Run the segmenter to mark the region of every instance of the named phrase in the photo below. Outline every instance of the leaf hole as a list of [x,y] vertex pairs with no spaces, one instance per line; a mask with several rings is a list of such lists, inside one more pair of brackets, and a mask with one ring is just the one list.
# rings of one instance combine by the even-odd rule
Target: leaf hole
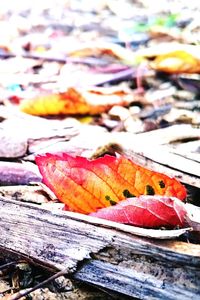
[[131,193],[128,189],[125,189],[123,192],[124,197],[126,198],[137,197],[135,195]]
[[163,188],[161,189],[165,188],[165,184],[163,180],[162,180],[158,182],[160,183],[159,184],[160,188]]
[[155,195],[155,191],[151,185],[146,185],[146,194],[149,195]]
[[110,205],[112,206],[117,204],[117,202],[112,199],[109,195],[106,195],[105,198],[108,202],[109,200]]

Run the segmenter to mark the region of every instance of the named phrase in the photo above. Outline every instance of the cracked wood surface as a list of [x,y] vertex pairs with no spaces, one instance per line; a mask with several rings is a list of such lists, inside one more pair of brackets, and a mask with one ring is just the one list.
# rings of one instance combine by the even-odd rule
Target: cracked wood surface
[[40,206],[10,200],[0,199],[0,235],[1,233],[0,246],[2,252],[10,251],[28,259],[51,269],[64,270],[76,279],[133,297],[138,297],[142,299],[158,299],[157,295],[163,299],[196,299],[200,294],[200,245],[193,244],[172,240],[154,240],[140,237],[127,233],[97,224],[92,217],[83,216],[83,218],[78,214],[64,212],[62,211],[51,211]]

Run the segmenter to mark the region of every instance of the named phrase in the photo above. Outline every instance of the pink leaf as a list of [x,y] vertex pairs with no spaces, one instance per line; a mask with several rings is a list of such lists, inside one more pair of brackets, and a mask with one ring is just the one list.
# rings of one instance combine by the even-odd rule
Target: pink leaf
[[173,197],[159,196],[145,196],[143,195],[137,198],[131,198],[121,201],[117,204],[113,206],[101,209],[94,213],[89,214],[93,216],[121,223],[134,225],[134,226],[150,228],[157,228],[162,227],[173,228],[178,226],[183,227],[185,223],[185,219],[187,212],[183,203],[178,199]]

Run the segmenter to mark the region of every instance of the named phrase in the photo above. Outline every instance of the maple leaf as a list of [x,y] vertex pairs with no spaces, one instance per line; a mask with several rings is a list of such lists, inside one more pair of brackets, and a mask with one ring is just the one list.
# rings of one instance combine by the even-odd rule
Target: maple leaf
[[165,227],[169,228],[180,227],[184,227],[185,223],[185,219],[187,215],[187,211],[183,203],[179,199],[171,197],[161,196],[141,196],[137,198],[131,198],[121,201],[117,204],[113,206],[100,209],[100,210],[89,215],[101,218],[120,223],[128,224],[140,227],[153,228]]
[[162,55],[158,55],[154,61],[150,64],[151,67],[156,70],[174,74],[187,73],[200,73],[200,58],[195,56],[193,53],[188,52],[184,50],[177,50]]
[[123,156],[116,157],[108,155],[92,160],[82,157],[74,157],[64,153],[58,155],[52,154],[40,155],[36,157],[36,162],[43,177],[43,182],[53,191],[60,201],[66,204],[69,210],[86,214],[97,211],[100,208],[106,207],[116,203],[129,197],[144,195],[152,195],[156,194],[176,197],[182,200],[186,198],[186,190],[184,186],[176,180],[165,175],[147,169],[136,164],[129,159]]
[[29,114],[41,116],[50,115],[54,115],[65,114],[69,115],[80,114],[89,114],[93,115],[108,111],[112,106],[116,105],[120,105],[124,106],[130,104],[134,100],[133,96],[131,92],[127,90],[119,89],[95,88],[86,90],[73,88],[68,88],[66,92],[41,96],[37,97],[33,99],[26,99],[21,102],[19,107],[21,111]]

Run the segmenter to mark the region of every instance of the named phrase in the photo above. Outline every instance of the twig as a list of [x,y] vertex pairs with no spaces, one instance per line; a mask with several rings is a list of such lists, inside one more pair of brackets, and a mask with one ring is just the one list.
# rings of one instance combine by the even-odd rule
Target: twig
[[[13,261],[13,262],[9,262],[9,263],[7,263],[0,266],[0,271],[1,271],[6,268],[15,265],[19,263],[19,261]],[[21,262],[21,261],[20,262]]]
[[106,83],[111,83],[109,84],[119,81],[124,80],[128,80],[134,78],[135,78],[136,75],[135,74],[136,72],[134,68],[130,67],[127,69],[114,74],[111,74],[110,78],[105,78],[105,80],[102,80],[102,79],[98,82],[95,83],[95,86],[100,86]]
[[200,232],[200,223],[190,219],[191,218],[187,218],[187,224],[194,230],[192,231],[196,231]]
[[147,68],[146,64],[142,63],[142,65],[141,63],[137,69],[136,76],[136,80],[137,92],[141,94],[145,93],[144,92],[144,88],[142,83],[144,74],[145,74],[146,71],[147,73]]
[[34,287],[25,289],[20,291],[14,295],[10,296],[7,300],[18,300],[28,295],[34,291],[42,287],[53,280],[59,277],[67,274],[67,270],[63,270],[58,272],[57,273],[45,280],[41,282],[35,286]]
[[[11,292],[15,291],[17,288],[13,287],[11,287],[5,290],[1,291],[1,294],[4,295]],[[4,299],[4,298],[3,297],[3,299]]]
[[0,58],[4,59],[13,58],[20,56],[20,57],[30,59],[41,60],[49,62],[57,62],[62,64],[69,63],[75,63],[80,64],[78,63],[89,65],[101,65],[101,66],[109,64],[108,63],[108,62],[102,59],[98,58],[87,57],[83,58],[73,57],[50,57],[42,55],[34,54],[22,54],[18,55],[13,53],[0,53]]

